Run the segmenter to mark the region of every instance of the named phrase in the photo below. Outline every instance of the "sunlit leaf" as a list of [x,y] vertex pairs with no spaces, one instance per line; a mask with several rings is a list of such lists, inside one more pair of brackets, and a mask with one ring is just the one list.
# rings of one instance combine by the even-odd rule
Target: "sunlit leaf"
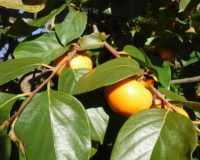
[[57,22],[55,26],[55,29],[58,36],[62,44],[65,45],[75,39],[82,35],[86,27],[87,21],[87,16],[85,12],[83,12],[77,11],[70,7],[68,13],[62,22]]
[[5,83],[18,77],[19,76],[29,72],[42,65],[42,60],[39,58],[20,58],[22,59],[17,59],[9,60],[4,63],[0,64],[0,85],[4,84]]
[[115,142],[111,157],[111,160],[117,160],[115,159],[125,160],[129,159],[134,160],[145,160],[149,159],[156,160],[166,160],[175,159],[188,160],[192,158],[192,153],[196,147],[197,139],[197,133],[194,124],[187,118],[181,115],[167,110],[161,109],[155,109],[153,110],[146,110],[138,113],[129,118],[127,122],[123,126],[120,131]]
[[78,94],[94,90],[98,88],[112,84],[124,79],[135,75],[142,72],[144,70],[140,69],[140,68],[138,64],[135,60],[128,58],[116,58],[118,59],[111,60],[101,65],[100,65],[79,79],[79,80],[75,89],[75,94]]
[[88,121],[87,114],[80,102],[78,100],[71,96],[62,92],[50,90],[51,91],[41,93],[35,96],[25,109],[17,121],[15,128],[16,135],[23,141],[25,146],[26,154],[27,159],[54,159],[61,160],[65,159],[74,160],[83,160],[89,159],[91,146],[89,122]]

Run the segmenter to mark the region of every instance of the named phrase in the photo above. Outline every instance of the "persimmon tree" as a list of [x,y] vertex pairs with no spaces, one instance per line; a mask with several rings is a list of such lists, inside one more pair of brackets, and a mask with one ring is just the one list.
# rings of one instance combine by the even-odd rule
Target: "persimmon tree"
[[[200,159],[199,139],[200,109],[199,99],[200,95],[200,77],[199,73],[200,67],[200,3],[195,0],[165,0],[160,1],[152,0],[127,0],[123,1],[115,0],[25,0],[0,0],[0,32],[0,44],[1,48],[0,59],[0,159],[58,160],[103,160],[107,159],[116,160],[174,160],[196,160]],[[105,95],[106,89],[131,77],[140,83],[140,87],[145,87],[150,97],[150,105],[141,110],[138,104],[137,113],[124,115],[117,112],[110,107]],[[70,67],[70,62],[82,54],[87,55],[87,63],[94,63],[90,67],[76,68]],[[112,104],[122,102],[121,109],[126,110],[123,106],[123,98],[112,97]],[[136,100],[146,103],[145,93]],[[83,63],[80,58],[77,63]],[[127,96],[125,91],[123,97]]]

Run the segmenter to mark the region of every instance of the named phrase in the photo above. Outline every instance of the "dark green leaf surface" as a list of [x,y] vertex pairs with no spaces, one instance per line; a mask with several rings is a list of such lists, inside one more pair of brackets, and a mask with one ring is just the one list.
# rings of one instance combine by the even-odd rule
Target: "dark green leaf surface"
[[101,87],[109,85],[137,74],[142,72],[143,70],[139,68],[139,64],[135,61],[133,59],[127,58],[116,58],[118,59],[111,60],[99,66],[80,78],[78,82],[75,90],[75,94],[78,94],[91,91]]
[[160,87],[159,90],[161,93],[165,95],[168,99],[176,101],[185,101],[186,100],[185,97],[184,97],[173,92],[164,88]]
[[17,95],[11,94],[0,92],[0,127],[4,121],[7,120],[10,114],[10,111],[13,106],[13,105],[15,102],[19,97]]
[[91,146],[90,135],[90,130],[87,115],[82,105],[78,100],[71,96],[62,92],[59,92],[51,90],[51,91],[41,93],[35,96],[25,109],[18,120],[15,126],[15,132],[18,137],[24,142],[25,146],[27,159],[40,160],[65,160],[63,159],[72,160],[85,160],[89,159]]
[[80,49],[83,50],[96,49],[101,48],[105,45],[104,44],[102,41],[100,36],[98,35],[100,34],[90,34],[92,35],[87,35],[80,38],[78,42],[80,46]]
[[167,110],[161,109],[155,109],[153,110],[146,110],[138,113],[129,118],[127,122],[123,126],[120,131],[115,142],[111,157],[111,160],[173,160],[189,160],[192,158],[192,154],[196,146],[197,142],[197,135],[196,130],[192,122],[187,118],[181,115]]
[[186,98],[173,92],[163,88],[159,88],[159,91],[163,94],[169,99],[175,103],[180,103],[186,107],[196,111],[200,111],[200,103],[198,102],[188,101],[185,99]]
[[83,69],[73,70],[69,68],[70,69],[66,69],[64,68],[60,77],[59,80],[58,90],[64,92],[68,94],[73,94],[75,88],[78,80],[85,74],[90,70],[86,69]]
[[43,65],[42,64],[42,60],[39,58],[20,58],[22,59],[17,59],[9,60],[4,63],[0,64],[0,85],[4,84],[5,83],[18,77],[19,76],[29,72],[30,71],[31,71],[39,66]]
[[170,67],[161,67],[156,66],[152,67],[156,70],[158,77],[159,81],[162,85],[164,87],[168,89],[170,85],[171,77],[171,71]]
[[82,35],[86,27],[87,21],[87,16],[85,12],[83,12],[77,11],[72,8],[69,8],[69,11],[67,15],[63,21],[64,22],[58,23],[55,26],[55,28],[56,32],[62,44],[65,45],[75,39]]
[[103,109],[102,107],[98,107],[100,108],[95,108],[87,109],[87,112],[89,117],[91,132],[91,136],[92,140],[100,142],[102,145],[103,143],[103,142],[106,131],[108,125],[109,117]]
[[135,47],[130,45],[126,45],[124,48],[124,51],[129,54],[129,55],[142,62],[145,64],[146,64],[146,60],[145,56],[140,50]]
[[14,53],[15,58],[34,57],[38,57],[42,59],[44,63],[48,63],[58,57],[64,53],[68,50],[68,47],[63,47],[58,41],[56,37],[55,32],[48,32],[50,33],[45,33],[33,40],[29,41],[25,41],[21,43],[15,48]]
[[54,17],[58,14],[63,10],[64,10],[67,4],[64,4],[62,5],[58,8],[54,9],[49,13],[46,15],[36,19],[30,18],[23,18],[23,21],[27,23],[29,25],[37,27],[43,26],[45,23]]

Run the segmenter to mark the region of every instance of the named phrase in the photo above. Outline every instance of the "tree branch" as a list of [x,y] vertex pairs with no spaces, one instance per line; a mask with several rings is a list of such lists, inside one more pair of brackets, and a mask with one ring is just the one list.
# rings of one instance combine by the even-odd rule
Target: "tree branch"
[[166,100],[162,94],[152,85],[151,84],[148,88],[151,92],[153,94],[159,99],[161,100],[163,104],[168,106],[174,111],[181,114],[170,102]]
[[184,78],[180,79],[176,79],[171,81],[171,84],[179,84],[190,83],[199,82],[200,80],[200,76],[196,76],[194,77]]
[[[119,52],[115,49],[105,40],[103,42],[105,47],[117,58],[120,57],[120,52]],[[93,32],[99,34],[100,33],[97,26],[95,25],[93,25]]]
[[22,104],[17,112],[16,112],[9,118],[8,123],[9,124],[16,118],[20,116],[20,115],[24,109],[36,94],[38,92],[48,83],[49,83],[54,76],[57,72],[66,62],[71,60],[72,57],[76,54],[76,50],[74,50],[70,52],[68,56],[63,59],[62,62],[53,69],[51,75],[42,83],[34,90],[33,90],[29,96],[25,101],[23,104],[22,102]]

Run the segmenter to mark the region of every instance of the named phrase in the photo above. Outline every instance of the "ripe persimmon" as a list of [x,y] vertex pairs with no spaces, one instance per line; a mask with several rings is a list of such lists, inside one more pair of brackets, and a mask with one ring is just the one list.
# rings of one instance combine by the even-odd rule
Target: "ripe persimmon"
[[[93,66],[91,58],[85,53],[83,52],[79,53],[78,54],[78,55],[74,57],[70,60],[71,61],[67,63],[60,68],[57,73],[59,77],[61,73],[62,72],[63,68],[67,68],[71,67],[73,69],[82,69],[80,68],[92,69]],[[67,55],[63,55],[59,57],[54,61],[53,67],[54,66],[55,66],[59,65],[62,61]]]
[[152,104],[152,100],[153,100],[151,92],[147,89],[141,84],[133,78],[128,78],[112,85],[106,87],[105,90],[105,97],[110,107],[115,111],[120,114],[125,116],[129,116],[142,110],[150,108]]
[[159,47],[158,50],[159,54],[161,59],[164,60],[172,61],[174,59],[174,55],[172,50],[168,48],[163,47]]

